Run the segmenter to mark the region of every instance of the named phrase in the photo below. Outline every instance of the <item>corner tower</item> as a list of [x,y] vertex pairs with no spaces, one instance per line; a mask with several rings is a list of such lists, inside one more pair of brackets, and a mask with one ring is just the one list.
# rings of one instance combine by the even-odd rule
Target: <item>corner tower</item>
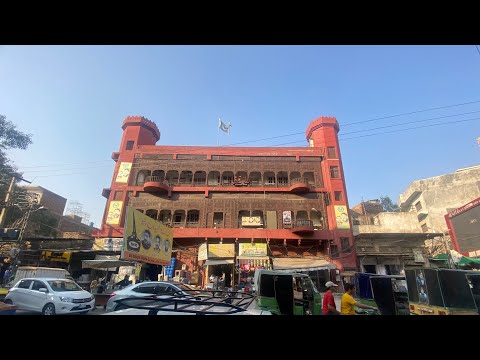
[[339,257],[343,267],[353,268],[357,268],[352,226],[349,214],[349,208],[345,180],[338,137],[339,125],[335,117],[328,117],[322,116],[312,121],[309,125],[306,131],[306,139],[311,147],[319,147],[324,149],[324,159],[321,166],[325,189],[328,189],[327,198],[327,210],[328,226],[332,234],[332,238],[329,242],[329,253],[332,258]]

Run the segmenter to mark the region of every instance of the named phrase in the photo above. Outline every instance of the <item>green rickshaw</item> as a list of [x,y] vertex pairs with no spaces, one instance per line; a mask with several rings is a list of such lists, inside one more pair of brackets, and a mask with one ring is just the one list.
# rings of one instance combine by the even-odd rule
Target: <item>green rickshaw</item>
[[267,310],[273,314],[282,315],[322,315],[322,302],[321,295],[308,275],[297,273],[271,270],[257,269],[254,276],[254,282],[257,304],[260,309]]

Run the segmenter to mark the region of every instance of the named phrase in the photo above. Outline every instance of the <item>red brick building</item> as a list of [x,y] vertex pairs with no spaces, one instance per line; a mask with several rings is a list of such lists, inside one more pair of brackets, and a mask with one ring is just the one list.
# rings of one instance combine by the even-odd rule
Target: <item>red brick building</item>
[[[345,182],[338,139],[339,125],[334,117],[321,117],[311,122],[306,131],[307,147],[212,147],[155,145],[160,139],[160,132],[155,123],[139,116],[125,118],[122,126],[123,134],[119,150],[111,155],[116,164],[110,188],[102,190],[107,202],[101,229],[95,237],[123,237],[123,229],[125,209],[128,205],[173,227],[174,233],[174,249],[184,250],[190,254],[196,254],[200,245],[206,243],[210,246],[204,263],[211,264],[248,261],[248,255],[239,253],[241,244],[266,244],[267,253],[261,259],[270,258],[273,268],[282,269],[292,268],[313,271],[326,270],[327,277],[335,278],[333,269],[339,270],[336,274],[356,269],[356,255],[354,251]],[[107,217],[113,201],[121,210],[120,218]],[[219,246],[229,246],[235,253],[233,259],[231,253],[215,254]],[[186,264],[195,271],[197,258]],[[201,274],[201,278],[208,276],[209,270]],[[318,283],[328,280],[323,277]]]

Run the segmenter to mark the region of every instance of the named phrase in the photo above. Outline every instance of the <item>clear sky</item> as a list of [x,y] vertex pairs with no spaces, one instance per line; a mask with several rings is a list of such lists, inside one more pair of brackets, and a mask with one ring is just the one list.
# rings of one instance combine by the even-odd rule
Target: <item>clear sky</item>
[[[160,145],[216,145],[218,116],[232,123],[231,143],[304,132],[311,120],[323,115],[336,117],[340,124],[340,137],[345,138],[423,125],[479,118],[473,121],[340,141],[350,205],[387,194],[395,201],[412,180],[443,174],[480,163],[480,149],[476,141],[480,134],[480,102],[472,104],[353,125],[346,124],[392,115],[480,100],[480,55],[473,46],[0,46],[0,112],[25,132],[33,134],[33,144],[25,151],[11,151],[10,155],[26,178],[71,200],[80,201],[96,226],[100,225],[106,199],[101,196],[102,188],[110,186],[114,164],[110,154],[118,149],[122,133],[121,124],[127,115],[142,115],[156,122],[161,132]],[[266,146],[295,142],[292,146],[307,146],[303,134],[245,145]],[[346,135],[350,132],[476,111],[471,114]],[[228,139],[223,135],[219,144],[225,145]]]

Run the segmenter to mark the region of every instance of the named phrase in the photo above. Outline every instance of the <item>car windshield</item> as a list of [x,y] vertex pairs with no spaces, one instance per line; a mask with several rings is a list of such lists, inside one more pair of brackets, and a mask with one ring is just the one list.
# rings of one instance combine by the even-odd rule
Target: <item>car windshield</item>
[[52,289],[53,291],[58,292],[79,291],[83,290],[77,284],[71,281],[65,280],[51,280],[53,281],[48,281],[48,283]]
[[180,283],[175,285],[182,290],[184,290],[188,291],[189,294],[193,294],[200,293],[200,291],[192,286],[185,284]]

